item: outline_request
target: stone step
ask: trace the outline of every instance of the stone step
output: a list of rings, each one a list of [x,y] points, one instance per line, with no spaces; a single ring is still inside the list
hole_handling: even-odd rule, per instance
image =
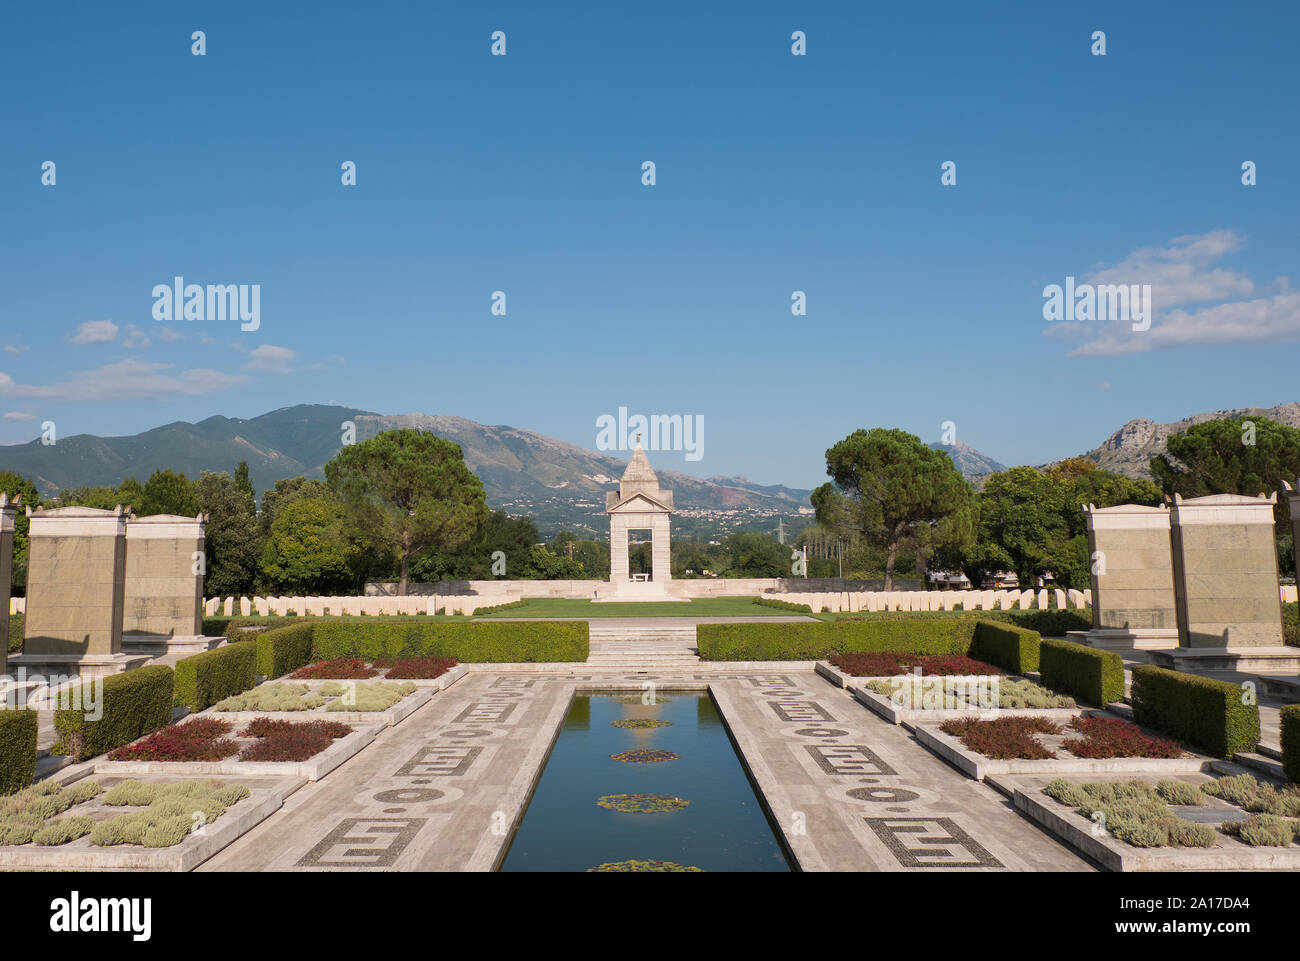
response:
[[[1237,763],[1251,769],[1255,772],[1262,773],[1274,779],[1285,781],[1281,763],[1262,754],[1245,752],[1235,753],[1233,760]]]

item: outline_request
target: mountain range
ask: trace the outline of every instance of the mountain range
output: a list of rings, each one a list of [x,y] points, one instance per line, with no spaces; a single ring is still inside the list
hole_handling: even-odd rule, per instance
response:
[[[469,467],[483,480],[490,507],[532,516],[547,537],[560,529],[604,536],[604,494],[619,481],[627,456],[598,452],[516,427],[483,425],[458,416],[417,414],[385,415],[350,407],[297,404],[248,419],[215,416],[196,423],[178,421],[131,436],[105,437],[84,434],[61,438],[49,447],[38,441],[0,447],[0,470],[12,470],[31,478],[47,497],[65,488],[84,485],[116,485],[129,476],[143,481],[156,469],[166,467],[196,478],[203,470],[232,470],[239,461],[247,461],[253,485],[260,491],[291,476],[323,477],[323,465],[337,453],[350,423],[358,441],[393,428],[420,428],[460,444]],[[673,489],[678,512],[673,525],[685,536],[718,536],[734,530],[775,530],[781,517],[789,534],[811,519],[810,491],[781,485],[759,485],[741,476],[700,478],[664,469],[659,474],[666,487]],[[1236,416],[1267,417],[1300,429],[1300,402],[1268,408],[1244,408],[1199,414],[1171,423],[1132,419],[1085,456],[1103,468],[1134,477],[1150,477],[1148,459],[1165,449],[1167,437],[1200,422]],[[930,444],[948,453],[958,468],[976,485],[1003,465],[960,440],[951,445]]]

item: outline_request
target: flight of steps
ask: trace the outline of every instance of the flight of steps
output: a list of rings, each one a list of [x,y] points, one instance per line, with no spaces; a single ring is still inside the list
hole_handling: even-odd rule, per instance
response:
[[[660,624],[630,623],[612,619],[604,624],[595,620],[589,621],[590,651],[587,664],[594,667],[630,671],[656,671],[678,667],[689,668],[698,663],[695,624]]]

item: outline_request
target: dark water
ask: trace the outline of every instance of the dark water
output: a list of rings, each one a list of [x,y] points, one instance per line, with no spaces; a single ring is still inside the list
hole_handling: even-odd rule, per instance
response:
[[[662,692],[658,704],[621,703],[627,695],[580,695],[575,698],[503,864],[501,871],[584,871],[599,864],[633,859],[671,861],[712,871],[789,871],[789,866],[735,752],[709,694]],[[596,802],[603,794],[671,794],[692,802],[683,810],[665,813],[624,813],[599,807]],[[677,760],[653,763],[627,763],[612,760],[608,755],[639,748],[667,750],[681,755]],[[672,721],[672,726],[653,729],[620,729],[610,723],[621,718],[652,718]]]

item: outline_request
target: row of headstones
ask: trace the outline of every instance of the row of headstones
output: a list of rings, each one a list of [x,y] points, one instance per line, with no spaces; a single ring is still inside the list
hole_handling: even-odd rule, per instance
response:
[[[1046,588],[1037,590],[942,591],[844,592],[782,592],[767,596],[792,603],[809,605],[815,612],[848,613],[886,611],[931,611],[970,610],[1051,609],[1084,608],[1090,604],[1090,596],[1075,589]]]
[[[1153,646],[1193,648],[1272,647],[1284,644],[1279,607],[1286,591],[1279,592],[1274,513],[1277,495],[1261,496],[1220,495],[1183,499],[1176,495],[1170,504],[1157,507],[1125,505],[1101,509],[1085,504],[1092,563],[1093,627],[1090,637],[1125,637]],[[1300,538],[1300,493],[1289,493],[1290,515],[1294,531]]]
[[[432,615],[439,610],[449,614],[473,614],[477,608],[503,603],[500,599],[477,596],[314,596],[242,597],[211,598],[204,601],[203,610],[205,616],[329,616],[393,616]]]
[[[77,507],[27,511],[29,530],[23,654],[12,660],[40,664],[44,658],[75,665],[109,665],[122,658],[123,636],[154,639],[197,637],[201,630],[204,530],[204,516],[191,518],[168,515],[136,517],[120,506],[111,511]],[[18,505],[0,494],[0,579],[8,602],[14,521]],[[12,667],[0,651],[0,668]],[[7,636],[8,603],[3,608]]]

